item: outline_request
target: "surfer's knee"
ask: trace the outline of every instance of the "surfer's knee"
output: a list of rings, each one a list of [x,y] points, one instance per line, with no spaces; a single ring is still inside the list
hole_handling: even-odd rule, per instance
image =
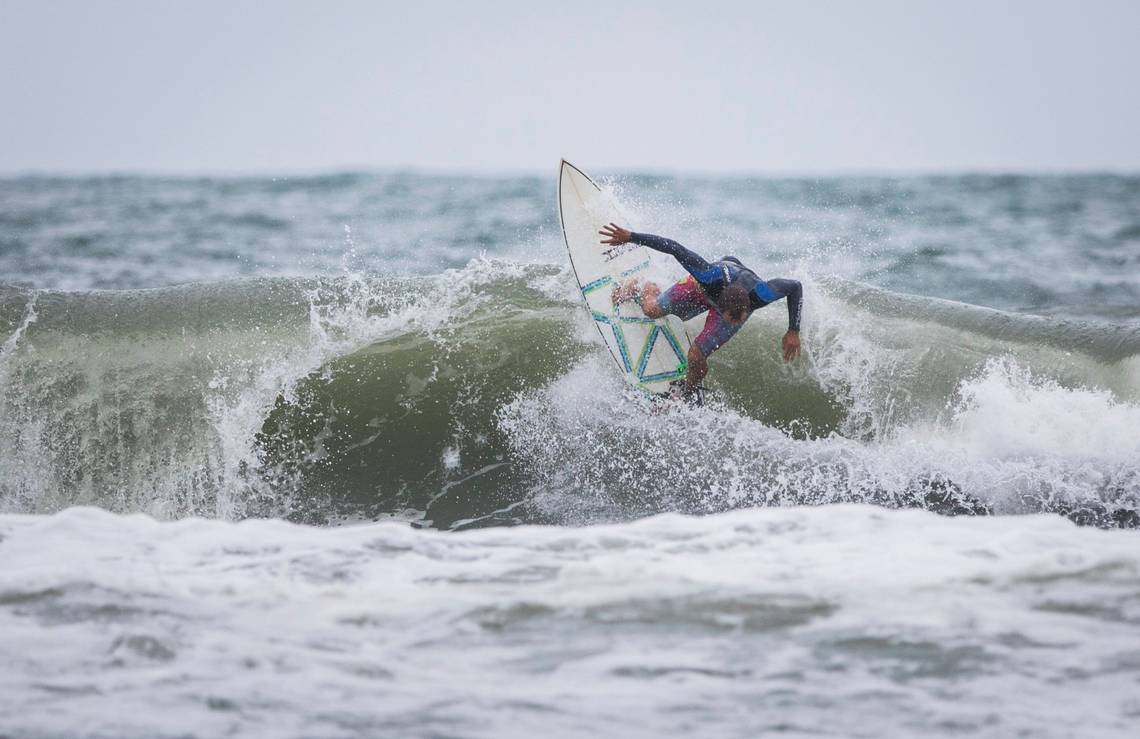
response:
[[[640,302],[643,313],[649,318],[658,319],[664,317],[666,313],[665,309],[659,304],[660,288],[652,282],[648,282],[642,288],[640,294]]]

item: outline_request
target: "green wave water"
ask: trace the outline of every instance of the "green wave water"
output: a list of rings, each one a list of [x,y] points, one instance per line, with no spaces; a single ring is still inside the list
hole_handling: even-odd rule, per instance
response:
[[[396,516],[440,527],[535,521],[572,522],[631,517],[666,510],[712,511],[754,505],[865,501],[974,513],[1060,510],[1100,525],[1130,525],[1139,508],[1135,440],[1125,429],[1138,422],[1140,333],[1133,325],[1036,318],[886,292],[835,279],[808,282],[811,309],[805,323],[805,357],[786,366],[777,354],[783,314],[761,311],[713,363],[714,409],[663,411],[628,395],[608,365],[563,270],[478,259],[463,269],[420,278],[256,279],[147,290],[68,293],[9,289],[0,307],[10,337],[0,357],[3,440],[0,450],[0,501],[6,511],[53,512],[79,503],[169,517],[277,515],[312,523]],[[980,433],[992,423],[1005,423],[1014,448],[994,454]],[[1067,434],[1085,428],[1093,437],[1076,444]],[[1067,432],[1044,436],[1037,427],[1051,424]]]

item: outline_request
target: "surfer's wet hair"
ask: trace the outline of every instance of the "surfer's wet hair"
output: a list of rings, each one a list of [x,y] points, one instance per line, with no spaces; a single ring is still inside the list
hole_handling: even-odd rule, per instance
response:
[[[748,290],[744,286],[737,284],[729,284],[722,291],[719,297],[718,304],[721,314],[735,321],[743,320],[749,309],[750,305]]]

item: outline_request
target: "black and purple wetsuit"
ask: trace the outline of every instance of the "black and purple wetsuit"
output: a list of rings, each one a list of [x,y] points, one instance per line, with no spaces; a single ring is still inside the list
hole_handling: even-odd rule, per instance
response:
[[[791,279],[779,279],[763,280],[734,257],[728,256],[711,263],[674,240],[650,234],[632,233],[632,242],[672,256],[689,272],[690,276],[667,290],[658,297],[658,305],[667,313],[687,321],[702,312],[708,311],[705,326],[694,342],[705,358],[733,336],[743,323],[733,325],[724,319],[717,304],[722,291],[728,284],[740,284],[749,291],[749,313],[783,298],[788,298],[789,330],[799,330],[803,299],[801,282]]]

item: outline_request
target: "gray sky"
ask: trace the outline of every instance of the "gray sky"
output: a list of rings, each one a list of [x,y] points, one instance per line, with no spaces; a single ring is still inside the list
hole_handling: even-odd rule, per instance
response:
[[[0,0],[0,171],[65,171],[283,172],[404,166],[459,171],[551,171],[561,155],[598,172],[607,169],[774,172],[1098,169],[1140,171],[1140,3],[1135,0],[1067,2],[977,1],[749,2],[436,2],[431,0],[283,2]]]

